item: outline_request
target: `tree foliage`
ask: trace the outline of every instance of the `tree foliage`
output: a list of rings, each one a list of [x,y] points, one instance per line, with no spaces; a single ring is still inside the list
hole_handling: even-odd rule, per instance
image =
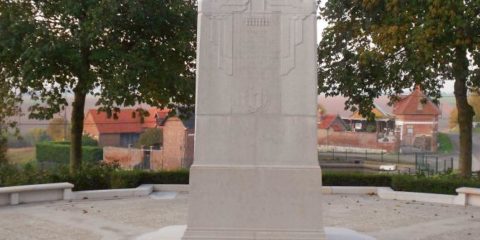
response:
[[[16,122],[10,117],[20,114],[21,110],[19,106],[21,102],[21,98],[11,87],[9,80],[3,77],[2,65],[0,62],[0,81],[4,81],[0,86],[0,165],[7,163],[7,158],[6,154],[7,150],[7,141],[8,137],[13,131],[13,135],[17,136],[19,133],[16,127]]]
[[[152,146],[157,147],[162,146],[163,144],[163,133],[162,129],[156,128],[152,128],[154,129],[148,129],[143,133],[141,134],[137,143],[136,146],[139,147],[143,146],[148,147]]]
[[[476,122],[480,122],[480,95],[476,94],[473,94],[469,96],[468,99],[469,104],[473,107],[475,114],[474,121]],[[458,110],[455,108],[451,111],[449,121],[449,126],[450,128],[454,128],[458,126]]]
[[[53,118],[49,123],[47,128],[46,130],[47,134],[51,140],[56,141],[65,141],[69,139],[69,135],[68,129],[69,129],[67,120],[62,118]]]
[[[440,96],[440,90],[447,79],[455,79],[455,96],[459,113],[461,147],[460,154],[460,168],[463,175],[469,174],[471,167],[471,124],[474,113],[467,101],[468,88],[480,86],[480,20],[480,2],[471,0],[457,1],[432,0],[428,1],[364,0],[346,1],[342,0],[326,0],[324,6],[320,8],[321,16],[328,24],[323,33],[319,48],[319,90],[328,96],[343,95],[347,97],[346,106],[355,109],[357,105],[363,115],[371,115],[370,111],[373,107],[373,100],[382,95],[389,95],[394,102],[407,87],[411,89],[416,85],[421,86],[422,90],[436,102]]]
[[[194,102],[194,70],[196,19],[196,3],[192,0],[54,0],[42,1],[20,0],[1,0],[0,5],[0,62],[3,68],[3,74],[17,83],[17,87],[40,103],[31,106],[30,118],[49,119],[68,105],[67,96],[72,93],[74,97],[71,120],[72,128],[71,169],[75,170],[81,162],[81,142],[86,94],[92,94],[98,97],[98,105],[110,115],[119,110],[118,106],[128,106],[144,103],[157,107],[174,109],[174,105],[191,106]]]

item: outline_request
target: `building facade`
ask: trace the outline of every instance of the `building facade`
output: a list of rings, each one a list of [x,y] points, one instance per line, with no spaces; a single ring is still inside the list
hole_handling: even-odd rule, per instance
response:
[[[393,113],[395,114],[396,119],[395,123],[396,129],[396,133],[398,137],[400,150],[407,151],[416,150],[436,152],[437,150],[438,125],[439,117],[441,114],[440,108],[426,96],[424,94],[418,86],[411,94],[403,97],[394,105]]]

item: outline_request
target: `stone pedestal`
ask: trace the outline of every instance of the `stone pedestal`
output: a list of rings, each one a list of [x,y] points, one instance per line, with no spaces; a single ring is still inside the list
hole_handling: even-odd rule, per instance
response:
[[[191,169],[191,187],[188,226],[183,240],[209,240],[226,239],[251,240],[258,239],[319,240],[324,239],[321,205],[321,171],[317,161],[316,114],[317,83],[316,76],[316,31],[315,0],[199,0],[198,56],[195,161]]]

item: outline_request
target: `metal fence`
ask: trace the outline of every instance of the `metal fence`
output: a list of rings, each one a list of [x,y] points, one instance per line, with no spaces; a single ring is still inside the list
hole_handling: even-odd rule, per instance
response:
[[[379,151],[354,151],[356,152],[346,150],[340,151],[334,149],[330,151],[319,151],[318,154],[319,163],[322,164],[330,163],[347,164],[360,164],[368,163],[377,164],[393,164],[405,166],[404,168],[406,173],[416,174],[421,172],[427,174],[438,174],[452,171],[454,167],[454,158],[430,153],[419,152],[415,153],[387,153]]]

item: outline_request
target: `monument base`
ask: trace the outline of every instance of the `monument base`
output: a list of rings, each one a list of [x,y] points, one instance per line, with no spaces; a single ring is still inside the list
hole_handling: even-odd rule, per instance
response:
[[[145,234],[135,239],[137,240],[181,240],[184,234],[186,229],[186,225],[178,225],[176,226],[171,226],[163,228],[158,231]],[[333,227],[325,227],[325,234],[327,240],[375,240],[375,238],[365,235],[349,229]],[[237,239],[235,238],[226,238],[229,239]]]
[[[322,221],[321,182],[321,169],[317,166],[202,166],[191,167],[190,178],[191,186],[188,225],[183,240],[206,240],[265,240],[269,239],[308,240],[320,240],[325,239]]]

